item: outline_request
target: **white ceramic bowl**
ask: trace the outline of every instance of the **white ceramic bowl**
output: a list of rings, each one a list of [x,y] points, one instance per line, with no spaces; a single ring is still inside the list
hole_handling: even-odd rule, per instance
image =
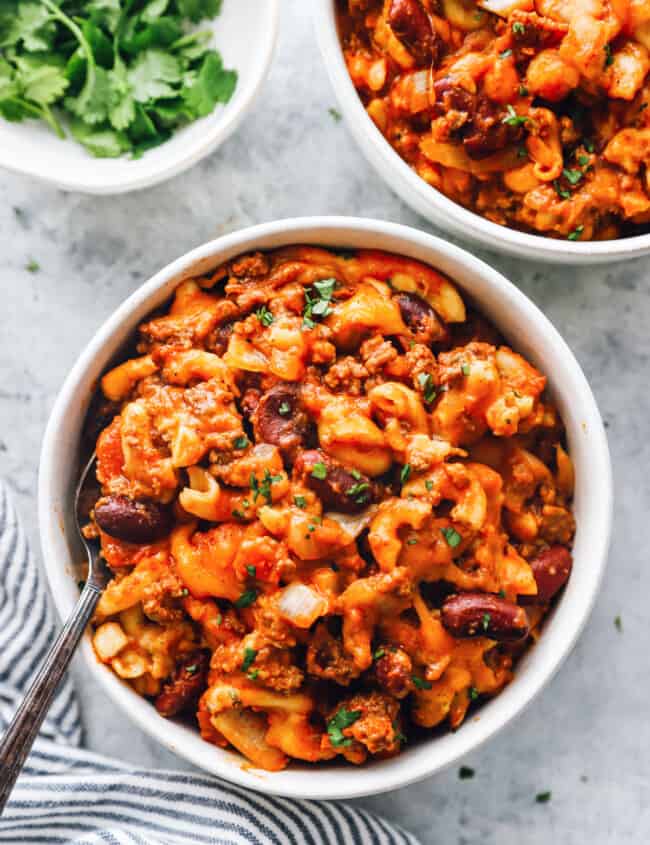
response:
[[[490,250],[532,259],[565,264],[596,264],[634,258],[650,254],[650,234],[609,241],[575,242],[560,240],[529,234],[495,224],[456,203],[421,179],[391,147],[368,115],[351,81],[344,59],[337,30],[335,8],[337,0],[314,0],[313,7],[314,24],[324,62],[347,125],[367,159],[374,167],[382,179],[410,206],[437,226],[462,239],[472,239]]]
[[[203,21],[201,28],[213,27],[215,35],[213,44],[221,53],[226,67],[236,69],[238,74],[237,86],[229,103],[217,106],[211,114],[176,131],[167,142],[146,152],[142,158],[134,160],[127,157],[112,159],[98,159],[93,157],[69,135],[62,141],[41,121],[30,120],[19,123],[8,123],[0,118],[0,167],[35,177],[63,189],[91,194],[118,194],[154,185],[185,170],[210,153],[234,132],[251,106],[267,74],[273,54],[278,27],[279,0],[225,0],[220,16],[213,22]]]
[[[400,225],[356,218],[319,217],[276,221],[237,232],[207,243],[173,262],[144,284],[108,319],[82,353],[58,396],[43,442],[39,484],[39,519],[44,560],[54,598],[62,618],[71,612],[78,595],[72,560],[81,560],[72,519],[72,496],[77,474],[80,433],[87,406],[98,379],[147,314],[164,303],[181,280],[209,270],[225,260],[244,251],[304,243],[341,247],[370,247],[394,251],[428,263],[448,275],[502,331],[511,344],[545,373],[563,418],[576,471],[574,570],[566,590],[545,626],[543,635],[518,666],[515,679],[500,695],[483,706],[476,718],[469,719],[459,730],[412,746],[394,759],[374,762],[361,768],[327,764],[316,767],[292,763],[284,772],[272,773],[251,769],[238,754],[204,743],[195,730],[161,718],[153,707],[95,659],[88,635],[82,645],[87,671],[103,686],[108,697],[145,731],[182,757],[223,778],[260,791],[296,797],[320,798],[355,797],[400,787],[438,771],[476,747],[520,713],[555,672],[573,646],[589,614],[603,573],[609,540],[612,499],[611,471],[606,437],[594,397],[574,356],[548,320],[521,292],[497,272],[468,253],[437,238]]]

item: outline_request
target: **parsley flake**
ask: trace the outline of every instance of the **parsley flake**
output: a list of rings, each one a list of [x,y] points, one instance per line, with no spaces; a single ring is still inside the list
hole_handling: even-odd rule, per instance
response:
[[[37,273],[41,269],[39,263],[34,259],[30,259],[28,263],[24,266],[26,271],[32,273]],[[0,111],[1,114],[1,108]]]
[[[328,110],[328,112],[335,122],[339,123],[342,119],[342,115],[336,108],[332,107],[331,106]]]
[[[568,189],[562,188],[561,184],[558,179],[553,180],[553,185],[559,197],[563,199],[571,199],[571,193]]]
[[[455,548],[461,543],[462,539],[461,535],[452,527],[445,527],[441,529],[441,531],[447,543],[451,548]]]
[[[278,409],[278,413],[282,416],[287,416],[290,414],[291,410],[290,404],[286,400],[280,403]]]
[[[614,624],[617,630],[617,631],[622,632],[623,628],[621,616],[617,615],[614,619]]]
[[[272,475],[268,469],[265,469],[263,478],[260,483],[254,473],[251,473],[250,480],[250,487],[253,493],[253,502],[256,502],[259,496],[266,498],[267,503],[271,503],[272,499],[271,492],[271,485],[282,480],[282,474]]]
[[[306,507],[306,499],[304,496],[300,495],[295,495],[294,498],[294,502],[297,507],[303,509]]]
[[[523,35],[525,32],[525,25],[519,21],[515,21],[512,26],[512,33],[519,35]]]
[[[198,669],[198,667],[195,663],[191,665],[185,667],[185,672],[190,675],[192,675],[196,673]]]
[[[491,621],[491,613],[484,613],[482,617],[481,624],[482,629],[487,632],[489,628]]]
[[[428,479],[426,480],[425,481],[425,487],[428,491],[432,491],[434,486],[434,482],[432,480]]]
[[[470,779],[474,778],[475,774],[475,770],[472,768],[464,765],[459,768],[458,775],[459,779],[463,780]]]
[[[562,173],[564,177],[571,185],[575,186],[580,182],[584,175],[583,171],[576,169],[563,169]]]
[[[343,734],[343,730],[349,727],[353,724],[361,717],[361,710],[348,711],[343,707],[327,722],[327,730],[331,744],[335,747],[346,747],[350,745],[352,740]]]
[[[324,463],[319,461],[313,465],[310,475],[314,478],[320,480],[324,480],[327,476],[327,468]]]
[[[418,382],[422,391],[425,402],[430,403],[435,399],[437,391],[431,374],[427,373],[420,373],[418,376]]]
[[[412,677],[412,681],[415,687],[420,690],[430,690],[432,687],[432,683],[427,680],[414,675]]]
[[[385,650],[382,646],[374,652],[373,657],[374,661],[381,659],[385,654]]]
[[[322,318],[328,316],[332,311],[330,305],[334,290],[337,283],[335,278],[329,278],[314,282],[311,288],[305,289],[305,305],[303,313],[303,329],[313,329],[316,323],[314,317]]]
[[[274,322],[274,318],[272,313],[268,309],[266,305],[262,305],[255,313],[258,319],[263,326],[268,327]]]
[[[244,592],[236,599],[234,603],[237,608],[245,608],[251,605],[257,598],[259,592],[255,589],[249,589]]]
[[[247,564],[249,565],[246,565],[246,570],[248,574],[252,577],[256,577],[256,566],[251,564]]]
[[[552,793],[549,789],[548,791],[541,792],[536,795],[535,798],[536,803],[547,803],[551,800]]]
[[[365,504],[368,500],[370,485],[368,482],[357,482],[348,489],[346,495],[354,500],[358,504]]]
[[[501,123],[512,126],[521,126],[530,120],[530,118],[524,115],[517,114],[512,104],[508,104],[506,110],[507,114],[503,117]]]
[[[419,543],[418,538],[413,537],[406,540],[407,545],[414,545]]]
[[[410,476],[411,472],[411,465],[407,463],[403,465],[400,474],[400,481],[403,486],[408,480]]]
[[[567,237],[568,240],[573,241],[579,240],[584,230],[584,226],[579,224]]]
[[[258,652],[254,649],[246,647],[244,651],[244,657],[242,663],[241,668],[243,672],[247,672],[250,667],[255,660]]]
[[[469,689],[468,694],[471,701],[474,701],[478,699],[479,695],[479,693],[475,686],[471,686]]]
[[[253,681],[256,680],[259,674],[259,669],[255,669],[251,670],[247,675],[248,678]]]
[[[236,438],[233,442],[233,448],[240,450],[246,449],[249,444],[249,439],[244,435]]]
[[[606,44],[604,48],[605,54],[604,67],[606,68],[612,65],[614,60],[612,53],[611,44]]]

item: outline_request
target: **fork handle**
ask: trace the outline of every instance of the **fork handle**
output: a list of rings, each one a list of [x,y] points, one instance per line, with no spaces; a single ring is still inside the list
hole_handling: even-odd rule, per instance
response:
[[[101,594],[101,590],[87,582],[74,609],[74,610],[56,639],[0,742],[0,815],[3,810],[18,776],[29,753],[60,682],[68,666]]]

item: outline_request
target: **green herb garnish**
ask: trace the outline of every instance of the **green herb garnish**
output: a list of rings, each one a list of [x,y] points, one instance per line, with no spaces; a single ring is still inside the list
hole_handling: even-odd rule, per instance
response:
[[[354,500],[358,504],[365,504],[368,500],[368,492],[370,488],[370,484],[367,482],[357,482],[349,488],[346,495]]]
[[[252,577],[256,577],[256,566],[251,564],[247,565],[246,566],[246,570],[248,574]]]
[[[610,44],[606,44],[604,48],[605,53],[604,68],[608,67],[612,65],[614,60],[612,53],[611,46]]]
[[[286,400],[280,403],[278,409],[278,413],[282,416],[287,416],[290,414],[291,410],[290,404]]]
[[[240,436],[236,438],[233,442],[233,446],[235,449],[242,450],[246,448],[249,444],[249,439],[245,436]]]
[[[27,272],[34,273],[38,272],[41,268],[39,263],[34,259],[30,259],[28,263],[25,265],[25,269]],[[1,84],[1,77],[0,79],[0,86]],[[1,66],[0,71],[1,73]]]
[[[294,498],[294,502],[296,506],[302,509],[306,508],[306,499],[304,496],[300,495],[295,495]]]
[[[406,483],[410,477],[411,471],[411,465],[407,463],[403,465],[400,474],[400,480],[402,485]]]
[[[475,770],[472,768],[464,765],[459,768],[458,775],[459,779],[463,780],[468,779],[472,779],[475,775]]]
[[[559,197],[563,199],[571,199],[571,193],[569,190],[562,188],[561,183],[556,178],[553,182],[553,185]]]
[[[236,599],[234,603],[237,608],[244,608],[250,606],[256,599],[258,595],[258,591],[255,589],[249,589],[243,593]]]
[[[538,803],[547,803],[550,801],[552,794],[550,790],[538,793],[535,797],[535,801]]]
[[[361,715],[361,710],[348,711],[343,706],[327,724],[327,730],[332,746],[337,747],[350,746],[352,739],[345,737],[342,731],[349,727],[357,721]]]
[[[515,21],[512,26],[512,32],[515,34],[521,35],[525,33],[525,25],[519,21]]]
[[[266,327],[270,326],[274,320],[273,314],[269,311],[265,304],[263,305],[255,311],[256,316],[262,325]]]
[[[524,115],[518,115],[512,104],[508,104],[506,109],[507,113],[502,119],[502,123],[512,126],[521,126],[531,119]]]
[[[512,55],[513,52],[512,49],[506,49],[499,54],[499,59],[504,59]],[[514,32],[514,28],[513,26],[513,30]]]
[[[479,693],[475,686],[471,686],[469,689],[468,694],[471,701],[474,701],[478,699],[479,695]]]
[[[575,169],[564,169],[562,172],[564,177],[570,184],[574,186],[580,182],[584,175],[583,171]]]
[[[461,543],[462,539],[461,535],[452,527],[445,527],[441,529],[441,531],[447,543],[451,548],[455,548]]]
[[[340,112],[335,108],[331,106],[328,110],[328,112],[335,122],[339,122],[342,120],[342,116]]]
[[[252,681],[256,680],[259,674],[259,669],[254,669],[247,673],[247,677]]]
[[[250,667],[255,660],[257,653],[256,649],[249,648],[245,648],[244,653],[244,658],[242,663],[241,668],[243,672],[247,672]]]
[[[464,362],[461,366],[461,370],[463,375],[465,376],[469,376],[470,374],[471,369],[469,364],[465,363]]]
[[[414,685],[417,689],[424,690],[429,690],[432,688],[432,684],[427,680],[414,675],[412,677],[412,681]]]
[[[192,675],[196,673],[198,669],[198,667],[195,663],[191,665],[185,667],[185,672],[190,675]]]
[[[425,402],[430,403],[436,398],[436,387],[433,381],[431,374],[427,373],[420,373],[418,376],[418,382],[422,391]]]
[[[419,543],[418,538],[410,538],[406,540],[407,545],[414,545]]]
[[[617,615],[614,619],[614,624],[616,628],[621,633],[623,628],[622,624],[622,620],[620,615]]]
[[[118,157],[128,152],[134,159],[168,139],[177,128],[211,113],[218,103],[228,103],[236,86],[237,72],[224,68],[221,54],[209,46],[212,30],[186,31],[187,25],[218,16],[222,0],[151,0],[147,3],[118,0],[3,0],[0,12],[0,116],[12,122],[35,118],[43,120],[60,137],[66,137],[61,117],[66,116],[71,135],[94,157]]]
[[[327,476],[327,469],[326,465],[322,462],[318,462],[314,464],[310,474],[314,478],[320,480],[324,480]]]
[[[484,613],[482,617],[481,624],[483,631],[488,631],[491,621],[491,613]]]
[[[381,647],[374,652],[373,657],[374,661],[378,660],[385,655],[385,648]]]
[[[434,486],[434,482],[432,480],[428,479],[426,480],[425,481],[425,487],[428,491],[432,491]]]
[[[305,305],[303,313],[303,329],[313,329],[315,325],[314,317],[322,318],[328,316],[332,311],[330,305],[334,290],[337,283],[335,278],[329,278],[314,282],[311,288],[305,289]]]
[[[268,469],[265,469],[264,475],[261,482],[258,481],[254,473],[251,473],[250,480],[250,487],[253,493],[253,501],[256,502],[258,497],[263,496],[269,504],[272,500],[271,491],[271,485],[282,480],[282,474],[272,475]]]
[[[571,241],[575,241],[579,239],[584,229],[584,225],[578,225],[566,238]]]

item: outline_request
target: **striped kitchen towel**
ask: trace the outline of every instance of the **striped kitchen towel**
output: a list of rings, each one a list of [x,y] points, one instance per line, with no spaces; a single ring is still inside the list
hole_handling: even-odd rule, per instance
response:
[[[0,843],[110,843],[114,845],[154,845],[166,843],[218,843],[222,845],[403,845],[417,845],[415,838],[374,815],[342,804],[269,798],[206,775],[139,769],[81,749],[81,724],[79,710],[71,682],[67,677],[61,687],[0,822]],[[54,634],[55,621],[38,567],[32,558],[5,485],[0,480],[0,729],[5,727],[44,656]]]

